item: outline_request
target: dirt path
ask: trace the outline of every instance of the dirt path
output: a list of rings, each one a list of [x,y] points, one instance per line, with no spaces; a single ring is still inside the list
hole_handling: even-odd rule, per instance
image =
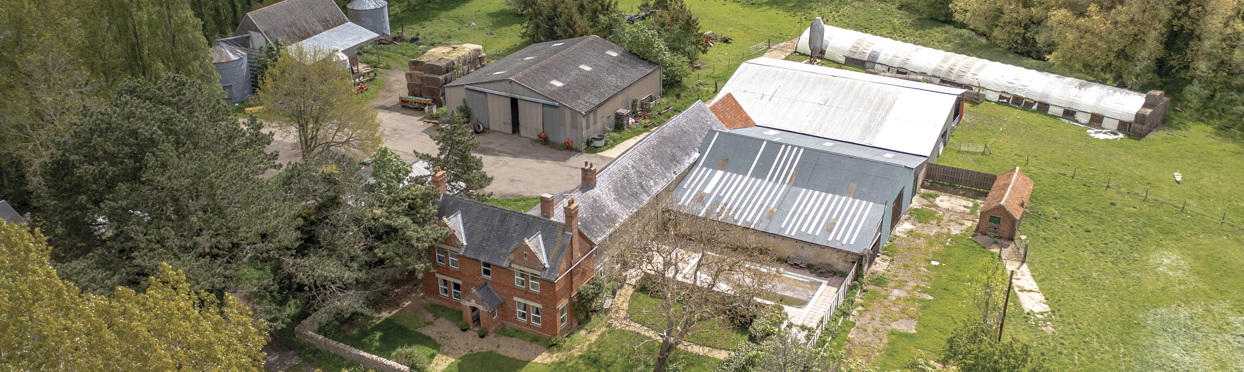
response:
[[[398,96],[406,94],[406,83],[404,71],[400,69],[378,70],[378,78],[383,80],[385,84],[383,90],[372,100],[372,106],[378,110],[386,110],[395,111],[400,109]]]
[[[772,46],[773,47],[762,56],[775,59],[785,59],[785,57],[795,52],[799,37],[795,38]]]
[[[930,257],[944,246],[947,234],[956,234],[970,229],[978,217],[968,214],[974,200],[954,195],[938,194],[934,202],[930,202],[923,197],[916,197],[911,207],[935,210],[944,220],[920,224],[911,218],[910,214],[903,219],[895,230],[895,257],[882,256],[866,273],[865,280],[869,281],[883,274],[886,279],[885,287],[865,285],[866,291],[879,291],[886,296],[862,305],[851,317],[857,323],[850,333],[846,353],[847,358],[866,365],[871,365],[875,357],[883,351],[887,343],[890,330],[915,334],[919,308],[913,298],[932,299],[929,295],[919,292],[931,282]]]

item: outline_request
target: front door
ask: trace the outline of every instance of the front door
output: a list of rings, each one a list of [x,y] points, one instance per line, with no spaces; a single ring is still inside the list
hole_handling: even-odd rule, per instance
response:
[[[512,97],[510,98],[511,116],[511,123],[512,127],[510,128],[512,134],[520,134],[520,122],[519,103],[517,98]]]
[[[480,326],[480,311],[478,307],[471,307],[471,327],[476,328]]]

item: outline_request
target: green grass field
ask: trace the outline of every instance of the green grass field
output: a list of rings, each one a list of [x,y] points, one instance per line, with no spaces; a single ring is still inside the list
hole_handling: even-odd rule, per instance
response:
[[[1244,186],[1236,177],[1244,172],[1244,143],[1217,135],[1208,126],[1176,120],[1175,129],[1165,129],[1144,139],[1099,140],[1088,137],[1084,129],[1045,115],[990,103],[971,107],[939,163],[997,173],[1019,165],[1037,184],[1021,232],[1031,239],[1030,266],[1053,311],[1053,333],[1047,334],[1026,323],[1016,329],[1020,337],[1029,340],[1047,353],[1057,370],[1237,369],[1244,365],[1244,307],[1244,278],[1237,271],[1244,263],[1244,232],[1227,224],[1244,225],[1244,205],[1238,197]],[[989,144],[992,155],[960,153],[953,150],[964,142]],[[1184,183],[1176,185],[1170,173],[1178,170],[1185,175]]]
[[[539,204],[540,198],[538,197],[517,197],[515,198],[510,198],[490,199],[486,201],[486,203],[508,209],[522,212],[526,212]]]
[[[621,372],[649,370],[654,362],[657,344],[653,342],[642,342],[646,339],[641,335],[633,332],[617,330],[606,330],[585,352],[570,359],[558,362],[551,365],[518,360],[493,352],[484,352],[468,354],[449,365],[443,372],[474,372],[478,371],[499,372],[602,371],[607,372]],[[712,371],[718,360],[677,350],[671,355],[671,363],[681,371],[696,372]]]

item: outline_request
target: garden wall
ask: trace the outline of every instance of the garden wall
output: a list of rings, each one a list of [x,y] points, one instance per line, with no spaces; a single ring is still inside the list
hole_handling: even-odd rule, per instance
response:
[[[323,336],[316,333],[321,326],[334,318],[334,313],[326,309],[315,313],[295,327],[295,335],[298,340],[305,342],[320,350],[334,354],[351,361],[358,363],[367,369],[382,372],[410,372],[409,368],[396,362],[365,352]]]

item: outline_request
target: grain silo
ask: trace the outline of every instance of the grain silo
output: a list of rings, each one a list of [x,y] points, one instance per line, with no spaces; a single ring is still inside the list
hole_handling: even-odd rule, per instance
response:
[[[387,2],[383,0],[354,0],[346,5],[349,12],[348,17],[350,21],[380,35],[385,35],[390,33],[388,6]]]
[[[232,45],[221,43],[210,49],[210,53],[215,70],[220,77],[220,83],[226,94],[226,103],[237,103],[245,100],[253,93],[248,66],[247,55],[243,50]]]

